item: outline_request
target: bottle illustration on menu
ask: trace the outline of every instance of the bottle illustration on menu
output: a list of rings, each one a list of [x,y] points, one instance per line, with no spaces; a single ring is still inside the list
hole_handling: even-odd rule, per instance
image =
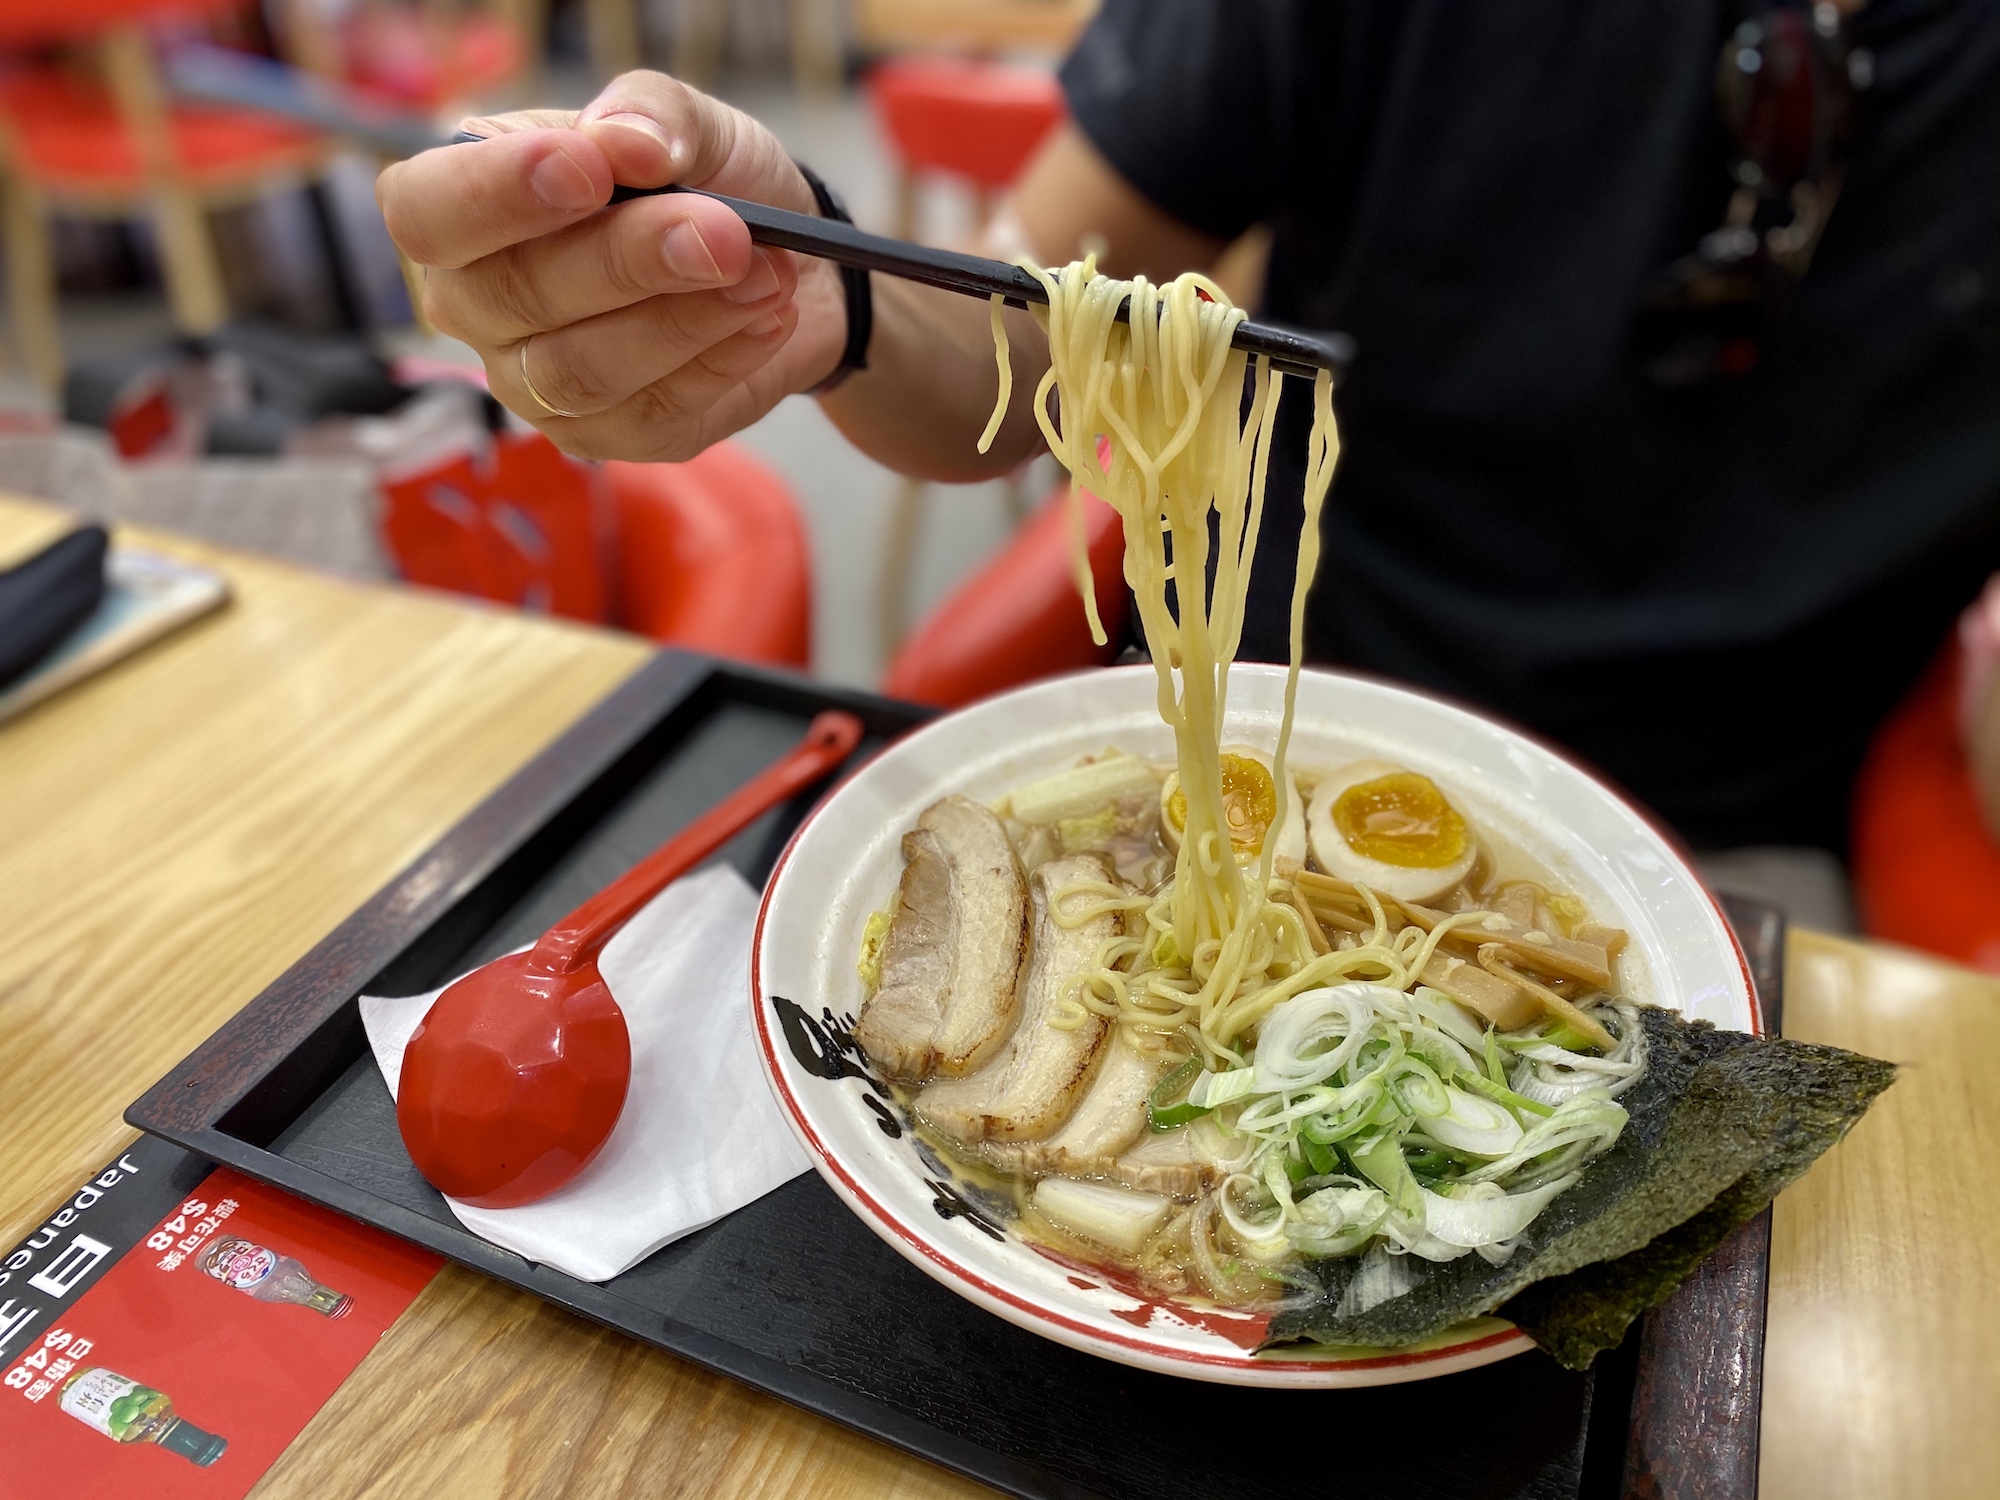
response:
[[[154,1442],[204,1468],[216,1462],[228,1448],[227,1439],[196,1427],[174,1413],[172,1400],[165,1393],[103,1367],[87,1367],[70,1376],[60,1389],[59,1409],[120,1444]]]
[[[310,1308],[332,1319],[344,1315],[352,1304],[351,1296],[316,1282],[301,1262],[240,1237],[222,1237],[202,1255],[200,1266],[209,1276],[260,1301],[291,1304]]]

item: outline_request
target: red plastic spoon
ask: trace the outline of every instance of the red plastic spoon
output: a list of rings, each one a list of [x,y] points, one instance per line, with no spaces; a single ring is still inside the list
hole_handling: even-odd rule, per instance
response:
[[[404,1056],[397,1105],[399,1130],[417,1168],[442,1193],[479,1207],[511,1207],[538,1200],[568,1182],[597,1155],[622,1112],[631,1074],[630,1042],[623,1014],[599,974],[596,957],[609,938],[658,893],[766,811],[828,775],[854,750],[864,731],[858,719],[841,711],[818,714],[800,745],[672,838],[632,869],[548,930],[533,949],[495,960],[458,979],[440,995],[412,1036]]]

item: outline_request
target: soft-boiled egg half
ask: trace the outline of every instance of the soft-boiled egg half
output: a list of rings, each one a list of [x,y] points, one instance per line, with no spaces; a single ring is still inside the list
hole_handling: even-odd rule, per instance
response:
[[[1323,872],[1367,886],[1396,899],[1422,903],[1440,897],[1467,878],[1478,858],[1478,843],[1467,821],[1430,778],[1383,760],[1353,761],[1322,778],[1316,786],[1306,816],[1313,858]]]
[[[1260,858],[1277,814],[1276,779],[1271,755],[1247,745],[1222,746],[1220,756],[1224,815],[1239,864]],[[1307,846],[1305,810],[1296,783],[1288,769],[1285,819],[1275,834],[1275,857],[1304,862]],[[1188,813],[1177,771],[1168,776],[1161,789],[1161,828],[1168,846],[1178,853]]]

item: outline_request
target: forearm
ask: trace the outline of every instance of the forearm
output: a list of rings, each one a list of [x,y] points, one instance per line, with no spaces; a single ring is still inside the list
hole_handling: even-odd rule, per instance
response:
[[[1007,472],[1038,452],[1043,441],[1032,411],[1032,397],[1048,363],[1046,336],[1028,312],[1009,308],[1004,313],[1014,383],[1007,416],[989,451],[981,456],[976,447],[993,411],[999,385],[988,303],[880,274],[873,277],[874,325],[866,367],[820,398],[822,408],[850,441],[883,464],[914,477],[950,482],[974,481]]]

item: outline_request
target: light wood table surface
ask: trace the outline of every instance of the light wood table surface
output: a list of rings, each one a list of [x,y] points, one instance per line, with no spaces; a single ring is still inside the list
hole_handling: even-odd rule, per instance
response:
[[[643,642],[418,593],[361,586],[192,543],[140,536],[147,544],[221,566],[237,594],[229,608],[0,730],[0,1245],[15,1242],[130,1136],[122,1108],[645,658]],[[1988,1184],[1999,1149],[2000,984],[1915,955],[1798,932],[1789,955],[1786,1032],[1907,1062],[1904,1078],[1778,1208],[1766,1377],[1763,1491],[1768,1500],[1987,1497],[2000,1487],[2000,1199]],[[258,1496],[778,1496],[936,1500],[993,1493],[461,1269],[448,1266],[265,1478]],[[0,566],[61,529],[49,509],[0,498]]]

